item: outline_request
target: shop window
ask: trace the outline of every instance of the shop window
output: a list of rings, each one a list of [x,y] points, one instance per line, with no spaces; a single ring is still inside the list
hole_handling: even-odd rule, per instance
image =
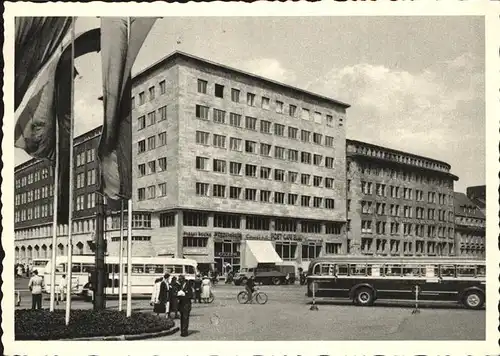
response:
[[[302,259],[305,260],[311,260],[318,257],[320,254],[322,246],[318,244],[310,244],[304,243],[302,246]]]
[[[276,253],[280,256],[282,260],[287,261],[294,260],[296,259],[295,254],[296,256],[297,244],[293,242],[276,242],[275,247]]]

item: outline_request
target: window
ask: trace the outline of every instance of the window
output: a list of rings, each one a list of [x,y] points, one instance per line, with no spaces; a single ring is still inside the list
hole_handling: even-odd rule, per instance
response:
[[[138,200],[140,201],[145,200],[146,195],[145,194],[145,188],[139,188],[138,191]]]
[[[271,122],[264,120],[260,120],[260,132],[265,133],[270,133],[271,126]]]
[[[310,198],[311,198],[310,196],[306,196],[302,195],[301,198],[301,206],[308,207],[310,206]]]
[[[257,192],[256,189],[245,188],[245,200],[255,201],[256,199]]]
[[[322,114],[319,112],[315,112],[314,115],[314,122],[317,123],[321,123],[322,121]]]
[[[333,147],[334,145],[334,138],[330,136],[325,136],[325,146],[329,147]]]
[[[245,167],[245,175],[248,176],[252,177],[256,177],[257,167],[256,165],[246,164]]]
[[[267,167],[261,167],[260,170],[260,178],[265,179],[269,179],[271,174],[271,168]]]
[[[241,193],[242,188],[238,187],[231,186],[230,189],[230,198],[233,199],[240,199]]]
[[[310,177],[310,175],[308,174],[301,174],[301,184],[305,185],[309,185]]]
[[[280,159],[285,159],[285,148],[276,146],[275,149],[275,158]]]
[[[284,103],[280,101],[276,101],[276,112],[278,113],[282,113],[280,114],[284,113]]]
[[[280,169],[275,169],[274,172],[274,179],[277,181],[284,181],[285,173],[285,171]]]
[[[234,102],[239,103],[240,97],[240,90],[236,89],[233,88],[231,91],[231,100]]]
[[[226,140],[226,136],[225,136],[214,134],[213,137],[213,144],[215,147],[224,148],[227,146],[225,144]]]
[[[153,112],[148,113],[147,115],[148,121],[147,119],[148,123],[148,126],[154,125],[156,122],[156,112],[153,111]]]
[[[215,159],[213,161],[213,171],[216,172],[222,173],[226,173],[226,161]]]
[[[234,113],[230,113],[230,125],[236,127],[241,127],[241,115]]]
[[[138,142],[138,153],[142,153],[146,151],[146,141],[144,140],[142,140]]]
[[[289,149],[288,152],[288,160],[293,162],[297,162],[298,160],[298,152],[297,150]]]
[[[313,206],[316,208],[321,208],[322,204],[322,198],[318,197],[314,197],[313,200]]]
[[[159,142],[158,147],[166,145],[167,141],[167,136],[166,132],[161,132],[163,133],[158,134],[158,140]]]
[[[309,142],[310,140],[310,131],[305,130],[301,130],[301,141],[305,142]]]
[[[297,139],[298,133],[298,129],[294,127],[288,127],[288,137],[292,139]]]
[[[196,143],[199,144],[204,145],[208,145],[209,143],[209,133],[207,132],[200,131],[196,131]]]
[[[138,121],[138,130],[141,130],[145,128],[146,126],[146,120],[145,116],[142,116],[137,119]]]
[[[209,107],[198,105],[196,105],[196,117],[200,119],[207,120],[209,120]]]
[[[156,161],[152,161],[148,162],[148,174],[151,174],[156,173]]]
[[[96,170],[94,169],[90,170],[89,170],[87,174],[87,185],[92,185],[96,184]]]
[[[252,153],[257,153],[256,146],[257,148],[257,143],[253,141],[250,141],[246,140],[245,143],[245,152]]]
[[[247,215],[245,218],[246,222],[246,226],[245,224],[246,229],[253,230],[266,230],[266,231],[270,230],[270,218],[263,217],[259,216],[251,216]]]
[[[334,158],[330,157],[326,157],[325,160],[325,167],[328,168],[334,168]]]
[[[140,92],[139,95],[139,105],[143,105],[145,102],[145,94],[144,92]]]
[[[323,177],[319,176],[314,176],[313,179],[313,185],[316,187],[320,187],[322,182]]]
[[[284,204],[284,200],[285,194],[281,192],[275,192],[274,197],[274,203],[277,204]]]
[[[214,115],[213,120],[214,122],[222,124],[225,124],[225,116],[226,112],[221,110],[215,109],[214,107],[213,112]]]
[[[331,115],[326,115],[326,125],[329,126],[334,126],[333,116]]]
[[[296,205],[298,197],[298,194],[295,194],[289,193],[288,196],[287,204],[292,205]]]
[[[302,112],[302,119],[305,120],[309,120],[310,118],[310,111],[308,109],[304,109],[303,107]]]
[[[297,172],[289,171],[288,174],[288,182],[293,183],[295,183],[297,180],[298,174]]]
[[[253,130],[254,130],[255,132],[256,128],[257,119],[252,117],[246,116],[245,119],[245,125],[246,129]]]
[[[265,190],[261,190],[260,193],[260,201],[263,202],[270,202],[271,196],[271,191]]]
[[[309,243],[311,244],[303,244],[302,247],[302,259],[305,260],[311,260],[317,258],[320,254],[322,246],[319,244],[313,244]]]
[[[230,162],[230,174],[235,175],[240,175],[241,173],[242,164],[237,162]]]
[[[289,115],[292,117],[296,117],[296,115],[297,107],[294,105],[289,105]]]
[[[139,175],[140,177],[145,175],[146,173],[146,165],[144,164],[140,164],[139,166],[138,164]]]
[[[150,101],[155,99],[155,87],[150,87],[149,90],[149,99]]]
[[[204,80],[198,79],[197,83],[198,85],[198,93],[201,93],[206,94],[207,92],[207,86],[208,82]]]
[[[147,141],[148,143],[148,150],[152,150],[156,148],[156,136],[153,136],[149,137]]]
[[[321,145],[322,143],[322,134],[316,133],[314,133],[313,136],[313,142],[316,144]]]
[[[164,80],[159,83],[160,89],[160,95],[162,95],[166,93],[166,84],[165,80]]]
[[[167,187],[166,183],[162,183],[158,185],[158,192],[159,190],[158,196],[161,197],[166,196],[167,194]]]
[[[275,135],[280,136],[284,136],[285,126],[280,124],[274,124],[274,131]]]
[[[290,261],[295,260],[296,256],[297,247],[297,243],[293,242],[287,242],[289,241],[284,242],[278,241],[280,242],[276,242],[275,248],[276,252],[281,258],[282,260],[286,261]]]
[[[201,170],[208,170],[208,160],[210,159],[203,157],[198,157],[197,155],[196,160],[196,169]]]
[[[334,186],[334,179],[332,178],[325,178],[325,188],[333,188]]]
[[[333,209],[335,208],[334,199],[329,198],[325,198],[325,208],[328,209]]]
[[[183,225],[186,226],[208,226],[208,213],[192,212],[184,212],[183,217]]]
[[[224,86],[219,84],[215,84],[214,93],[215,96],[219,98],[223,98],[224,96]]]
[[[214,197],[218,197],[225,198],[226,190],[226,186],[222,185],[214,184],[213,187],[213,195]]]
[[[270,156],[272,146],[268,144],[262,143],[260,145],[260,154],[263,156]]]
[[[268,110],[269,110],[269,104],[270,102],[269,98],[265,97],[262,97],[261,106],[263,109]]]
[[[230,139],[230,150],[235,151],[241,151],[242,141],[241,139],[232,137]]]
[[[301,163],[311,164],[311,154],[307,152],[301,152]]]
[[[154,199],[156,194],[155,189],[157,187],[153,186],[149,186],[147,190],[147,199]]]
[[[160,227],[170,227],[175,226],[175,213],[161,213],[159,217],[160,223]]]
[[[201,183],[197,182],[196,185],[196,195],[201,196],[208,196],[209,194],[209,184],[207,183]]]
[[[214,214],[214,227],[224,228],[239,229],[241,225],[241,219],[239,215],[225,214]]]
[[[313,161],[314,165],[320,166],[321,165],[323,156],[321,155],[315,154],[313,158]]]
[[[247,93],[247,105],[251,106],[255,106],[255,94],[251,93]]]

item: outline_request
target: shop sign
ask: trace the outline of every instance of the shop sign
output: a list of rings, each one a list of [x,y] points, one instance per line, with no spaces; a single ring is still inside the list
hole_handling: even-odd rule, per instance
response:
[[[233,232],[214,232],[214,238],[223,239],[231,239],[240,240],[242,239],[242,235],[241,233]]]
[[[248,234],[245,236],[246,240],[271,240],[270,236],[268,235],[252,235]]]
[[[218,252],[214,254],[216,255],[214,256],[219,257],[239,257],[240,255],[240,253],[238,252]]]
[[[187,231],[183,233],[183,237],[192,237],[205,238],[209,238],[213,235],[212,234],[211,232],[187,232]]]
[[[302,241],[303,239],[303,237],[301,235],[285,233],[272,233],[271,235],[271,239],[275,241]]]

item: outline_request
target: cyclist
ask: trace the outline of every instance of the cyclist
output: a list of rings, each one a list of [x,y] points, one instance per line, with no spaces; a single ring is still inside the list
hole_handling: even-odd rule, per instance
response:
[[[255,291],[255,276],[253,275],[251,275],[245,286],[246,291],[248,295],[248,300],[251,301],[252,299],[252,297]]]

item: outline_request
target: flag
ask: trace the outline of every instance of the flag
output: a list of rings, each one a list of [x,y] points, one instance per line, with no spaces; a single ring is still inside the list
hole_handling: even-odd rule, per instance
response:
[[[142,45],[157,18],[123,18],[102,17],[101,22],[101,35],[104,119],[103,128],[99,149],[103,191],[110,199],[130,199],[132,195],[132,142],[131,107],[131,69]]]

